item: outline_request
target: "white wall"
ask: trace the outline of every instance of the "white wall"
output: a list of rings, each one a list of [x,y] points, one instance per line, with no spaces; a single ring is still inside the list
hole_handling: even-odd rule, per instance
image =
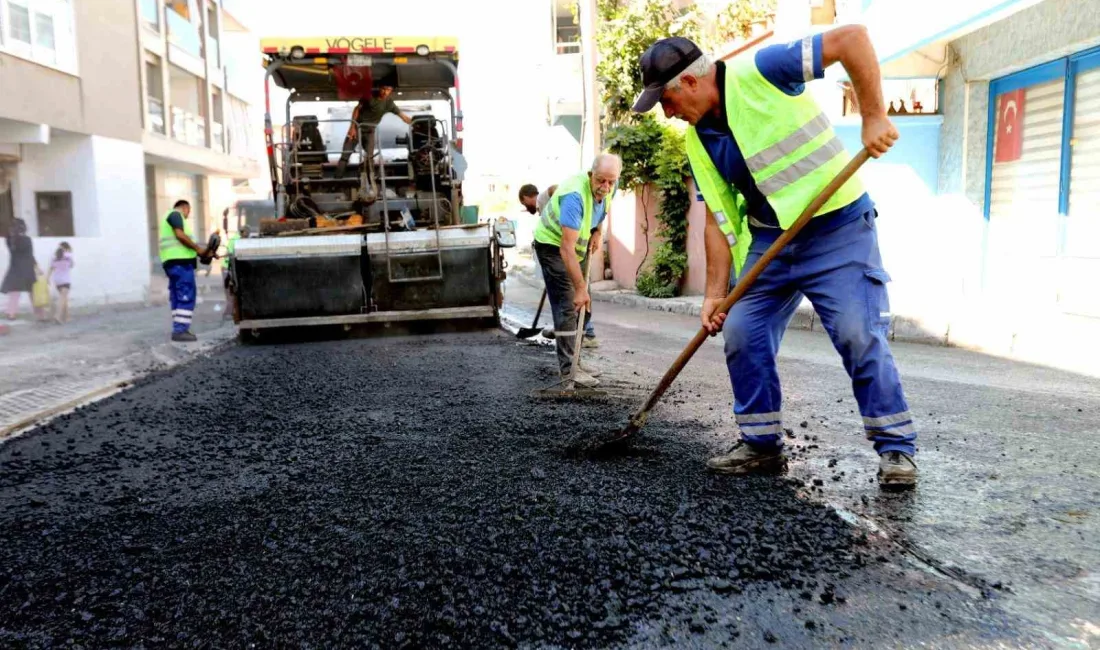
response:
[[[53,130],[49,145],[22,145],[22,160],[17,167],[16,194],[16,214],[26,221],[31,235],[38,234],[35,200],[35,192],[72,192],[74,232],[77,236],[97,236],[99,232],[95,213],[96,191],[92,137]]]
[[[50,146],[24,146],[22,160],[17,167],[15,183],[16,213],[27,221],[33,241],[36,260],[45,268],[61,240],[73,246],[75,264],[71,297],[74,305],[145,300],[149,282],[143,151],[140,144],[111,138],[72,135],[55,131]],[[72,191],[75,236],[60,238],[37,237],[34,194],[41,191]],[[9,262],[6,248],[0,247],[0,267],[6,271]]]

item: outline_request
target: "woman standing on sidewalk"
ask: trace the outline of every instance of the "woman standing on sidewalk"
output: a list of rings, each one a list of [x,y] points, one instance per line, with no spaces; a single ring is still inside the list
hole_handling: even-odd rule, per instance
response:
[[[7,236],[6,241],[10,256],[9,268],[0,287],[0,293],[7,294],[6,316],[10,320],[15,320],[18,307],[20,293],[25,293],[29,295],[40,271],[34,259],[32,241],[26,233],[27,229],[25,222],[21,219],[14,219],[11,233]]]
[[[61,242],[50,265],[49,277],[53,282],[59,296],[58,305],[58,310],[54,315],[54,319],[58,324],[67,323],[69,319],[69,293],[71,286],[71,271],[74,265],[71,246],[66,242]]]

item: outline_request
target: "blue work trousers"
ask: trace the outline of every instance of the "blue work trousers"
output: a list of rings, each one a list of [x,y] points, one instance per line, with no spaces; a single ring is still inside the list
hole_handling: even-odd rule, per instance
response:
[[[169,298],[172,311],[172,333],[180,333],[190,331],[196,300],[196,289],[195,270],[193,266],[177,264],[164,266],[169,283]]]
[[[734,394],[734,410],[743,441],[756,447],[783,446],[782,397],[776,358],[781,339],[803,296],[810,300],[849,373],[867,437],[879,454],[895,450],[912,455],[915,450],[916,430],[887,341],[890,313],[886,284],[890,278],[882,266],[875,225],[876,212],[872,210],[861,215],[815,219],[765,269],[746,295],[731,308],[723,328],[727,363]],[[745,271],[755,263],[781,232],[755,228]]]

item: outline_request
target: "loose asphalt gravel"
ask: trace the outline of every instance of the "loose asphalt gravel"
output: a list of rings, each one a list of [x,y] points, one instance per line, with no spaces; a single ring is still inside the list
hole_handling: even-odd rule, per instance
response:
[[[1005,619],[996,594],[976,595],[814,500],[811,487],[788,477],[733,479],[700,471],[708,450],[693,434],[705,425],[692,414],[713,407],[701,396],[671,392],[630,455],[600,462],[570,458],[564,449],[581,432],[617,427],[638,404],[639,387],[609,371],[610,400],[582,403],[535,401],[529,391],[552,382],[553,357],[546,348],[521,345],[501,332],[490,331],[236,347],[145,380],[131,389],[56,420],[0,447],[0,647],[550,647],[556,648],[760,646],[771,642],[785,647],[1027,644],[1035,642]]]

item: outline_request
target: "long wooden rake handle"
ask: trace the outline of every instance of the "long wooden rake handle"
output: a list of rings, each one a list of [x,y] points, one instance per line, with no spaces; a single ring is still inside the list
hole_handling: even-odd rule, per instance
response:
[[[768,265],[777,257],[784,247],[792,241],[820,209],[856,172],[870,157],[869,152],[863,148],[803,211],[799,217],[765,252],[761,257],[737,283],[719,306],[719,313],[726,314],[738,300],[742,298]],[[642,407],[631,419],[631,424],[635,427],[642,427],[650,410],[654,407],[709,335],[705,328],[700,329],[665,373]]]

